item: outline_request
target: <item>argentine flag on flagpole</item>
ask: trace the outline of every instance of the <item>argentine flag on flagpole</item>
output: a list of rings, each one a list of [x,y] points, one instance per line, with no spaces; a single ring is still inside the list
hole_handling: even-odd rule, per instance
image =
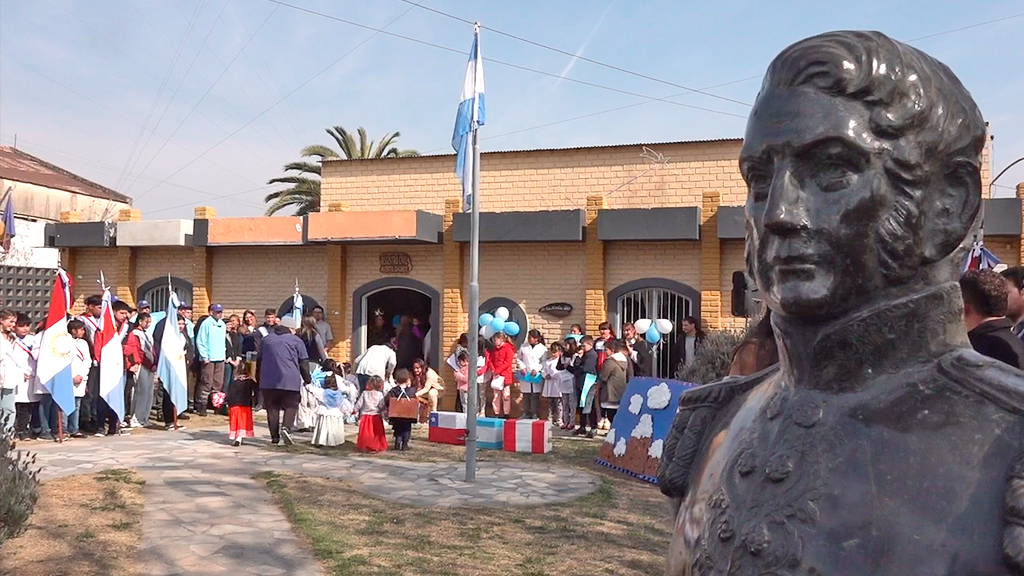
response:
[[[481,126],[485,124],[486,115],[485,110],[484,79],[479,40],[479,23],[474,28],[474,38],[469,58],[452,140],[452,145],[457,153],[456,172],[462,184],[463,190],[463,211],[470,212],[472,205],[472,184],[474,165],[474,159],[472,149],[472,134]]]
[[[187,370],[185,354],[185,342],[177,324],[177,309],[180,303],[174,291],[169,287],[169,297],[165,316],[166,320],[159,345],[159,354],[157,364],[157,375],[163,387],[168,393],[171,402],[175,408],[175,413],[180,414],[187,409]]]

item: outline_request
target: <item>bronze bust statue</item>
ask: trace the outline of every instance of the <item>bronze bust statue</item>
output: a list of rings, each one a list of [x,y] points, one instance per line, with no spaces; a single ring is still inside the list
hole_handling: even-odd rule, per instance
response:
[[[966,245],[977,235],[981,214],[981,159],[987,129],[976,103],[950,69],[922,52],[875,32],[832,32],[804,40],[785,49],[771,62],[750,116],[739,162],[746,184],[747,266],[771,312],[781,362],[759,374],[720,381],[683,394],[658,474],[659,485],[678,505],[667,569],[671,575],[910,575],[1024,575],[1024,373],[972,352],[962,321],[962,302],[957,282]]]

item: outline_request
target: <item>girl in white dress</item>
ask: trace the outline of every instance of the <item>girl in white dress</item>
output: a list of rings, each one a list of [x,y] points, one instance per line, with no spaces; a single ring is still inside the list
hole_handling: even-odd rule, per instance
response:
[[[316,411],[316,419],[312,437],[312,445],[329,447],[341,445],[345,442],[345,416],[352,413],[353,404],[339,391],[335,375],[330,374],[324,379],[323,388],[307,385],[307,390],[317,401],[319,405]]]

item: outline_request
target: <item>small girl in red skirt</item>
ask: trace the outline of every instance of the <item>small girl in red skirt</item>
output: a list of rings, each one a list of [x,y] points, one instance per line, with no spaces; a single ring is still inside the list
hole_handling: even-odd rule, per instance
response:
[[[381,413],[385,407],[385,397],[383,392],[384,380],[377,375],[368,380],[366,388],[360,395],[354,407],[354,411],[358,415],[359,423],[357,442],[357,449],[366,452],[382,452],[387,450],[388,443],[386,437],[383,419]]]
[[[255,437],[253,422],[253,416],[252,407],[255,401],[257,392],[257,384],[248,374],[248,363],[240,363],[234,370],[233,380],[228,383],[225,399],[229,409],[229,419],[230,427],[229,438],[234,446],[240,446],[244,437]]]

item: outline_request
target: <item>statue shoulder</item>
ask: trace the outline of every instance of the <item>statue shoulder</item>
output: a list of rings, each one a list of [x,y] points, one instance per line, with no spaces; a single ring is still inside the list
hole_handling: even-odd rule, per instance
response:
[[[778,365],[774,366],[752,375],[740,377],[730,377],[686,391],[681,395],[677,412],[671,429],[666,439],[657,477],[659,488],[667,497],[682,498],[689,487],[691,469],[698,454],[704,443],[705,436],[712,427],[719,413],[730,404],[778,372]]]
[[[1019,415],[1024,416],[1024,372],[1003,362],[982,355],[970,349],[961,349],[947,354],[940,359],[938,369],[940,374],[962,387],[988,400],[1002,409]]]

